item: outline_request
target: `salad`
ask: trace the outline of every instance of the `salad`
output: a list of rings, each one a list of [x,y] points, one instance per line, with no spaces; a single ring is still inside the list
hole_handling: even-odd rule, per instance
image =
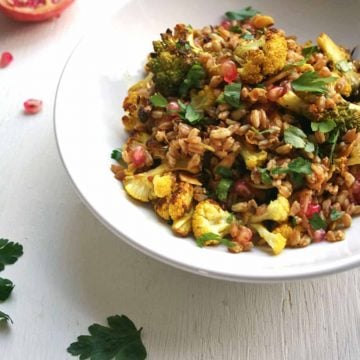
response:
[[[248,251],[255,246],[267,245],[278,255],[285,247],[298,248],[322,241],[334,242],[345,239],[345,229],[351,226],[352,218],[360,213],[360,104],[360,63],[352,58],[351,52],[337,44],[329,35],[321,33],[316,42],[299,43],[296,38],[275,27],[273,18],[248,7],[236,12],[228,12],[221,24],[197,29],[178,23],[173,30],[168,29],[153,44],[154,51],[148,55],[144,78],[130,88],[123,103],[124,113],[122,122],[129,135],[126,143],[112,152],[112,158],[118,162],[111,169],[130,197],[144,203],[150,203],[158,217],[168,224],[176,235],[186,237],[192,234],[200,247],[222,245],[233,253]]]

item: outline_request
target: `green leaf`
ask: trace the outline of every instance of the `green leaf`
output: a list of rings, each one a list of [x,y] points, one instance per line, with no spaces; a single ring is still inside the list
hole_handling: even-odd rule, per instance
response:
[[[233,176],[232,171],[230,168],[222,166],[217,166],[215,171],[217,175],[218,175],[224,178],[231,178]]]
[[[308,141],[305,146],[304,150],[309,153],[311,153],[315,151],[315,147],[314,143],[313,143],[309,141]]]
[[[294,91],[307,92],[319,94],[327,94],[328,90],[327,84],[334,82],[337,78],[335,77],[322,77],[315,71],[310,71],[304,73],[298,78],[292,82],[292,87]]]
[[[133,322],[124,315],[115,315],[107,319],[109,327],[102,326],[98,324],[91,325],[89,328],[90,335],[77,337],[77,342],[72,343],[67,350],[71,355],[80,357],[80,360],[90,359],[95,360],[109,360],[113,359],[120,360],[142,360],[146,358],[147,354],[141,339],[141,329],[137,330]]]
[[[318,52],[319,52],[319,50],[318,46],[314,45],[312,46],[306,47],[302,49],[302,54],[305,58],[305,61],[308,61],[312,55]]]
[[[242,88],[242,84],[240,83],[231,83],[233,84],[226,85],[224,88],[224,98],[225,102],[235,108],[239,108],[241,106],[240,101],[240,93]]]
[[[342,60],[337,63],[336,64],[336,68],[340,71],[344,73],[351,71],[353,68],[353,66],[351,62],[344,60]]]
[[[344,214],[344,212],[343,211],[339,211],[333,208],[332,207],[330,214],[330,220],[333,221],[339,220]]]
[[[0,322],[3,321],[10,321],[12,324],[13,322],[9,315],[0,311]]]
[[[327,142],[332,145],[331,147],[329,157],[331,163],[333,160],[334,153],[338,139],[340,134],[340,130],[339,129],[335,129],[332,133],[331,131],[329,138]]]
[[[232,224],[233,223],[235,219],[235,215],[231,213],[227,219],[226,218],[226,222],[229,224]]]
[[[337,125],[335,121],[330,119],[325,121],[319,122],[313,122],[311,123],[311,127],[312,131],[319,131],[323,133],[328,133],[332,131]]]
[[[246,40],[253,40],[255,39],[254,35],[248,32],[245,33],[240,37]]]
[[[187,74],[186,77],[183,82],[180,86],[179,90],[179,94],[183,97],[187,96],[188,93],[190,89],[195,88],[200,88],[202,80],[204,80],[206,76],[206,72],[203,67],[199,64],[194,64],[190,69]]]
[[[150,102],[156,107],[166,108],[168,104],[168,103],[167,99],[160,94],[158,92],[150,97]]]
[[[271,185],[272,183],[272,179],[268,170],[264,168],[259,168],[258,170],[260,173],[261,182],[266,185]]]
[[[306,64],[306,59],[302,59],[304,60],[296,61],[298,62],[289,63],[285,66],[283,70],[287,71],[287,70],[302,66]]]
[[[216,194],[217,196],[220,201],[224,201],[227,199],[228,193],[233,183],[233,180],[222,178],[224,179],[221,179],[217,186],[216,190]]]
[[[22,245],[13,242],[9,242],[9,240],[0,238],[0,271],[2,271],[6,265],[14,264],[23,253],[23,249]]]
[[[114,149],[111,154],[111,158],[119,162],[122,161],[123,161],[122,154],[122,149],[120,148],[116,149]]]
[[[311,162],[308,160],[301,157],[298,157],[291,161],[288,166],[289,171],[295,173],[308,175],[312,173],[311,166]]]
[[[191,124],[195,124],[199,122],[203,119],[203,113],[200,111],[195,110],[193,106],[190,104],[186,106],[185,119],[186,120]]]
[[[250,6],[249,6],[247,7],[246,7],[237,12],[229,11],[225,13],[225,16],[230,20],[239,20],[243,21],[255,16],[255,15],[259,13],[260,12],[254,9]]]
[[[301,129],[294,126],[289,126],[284,132],[284,141],[288,144],[292,145],[295,148],[305,148],[307,135],[306,137],[306,135]]]
[[[0,301],[5,301],[10,295],[14,287],[14,285],[10,280],[6,279],[0,278]]]
[[[230,31],[236,33],[240,34],[244,31],[243,30],[240,26],[237,25],[235,26],[230,27]]]
[[[326,221],[318,214],[320,213],[316,213],[312,215],[312,216],[309,220],[310,225],[311,225],[314,230],[326,229],[327,225]]]
[[[235,246],[236,244],[233,242],[227,239],[222,238],[219,234],[217,234],[209,232],[202,235],[196,239],[196,242],[199,247],[204,247],[208,241],[215,240],[229,248],[231,248]]]

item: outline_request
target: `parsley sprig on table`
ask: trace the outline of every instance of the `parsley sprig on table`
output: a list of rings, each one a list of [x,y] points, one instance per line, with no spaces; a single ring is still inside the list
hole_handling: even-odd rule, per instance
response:
[[[146,358],[147,353],[141,339],[141,335],[142,327],[138,330],[130,319],[124,315],[115,315],[107,319],[109,328],[98,324],[93,324],[88,328],[90,335],[77,337],[77,342],[72,343],[67,350],[72,356],[79,356],[80,360],[90,359],[103,360],[142,360]]]
[[[3,271],[6,265],[14,264],[23,253],[23,249],[22,245],[10,241],[6,239],[0,238],[0,271]],[[14,285],[10,280],[6,279],[0,277],[0,301],[4,301],[8,299],[14,287]],[[0,311],[0,321],[12,321],[10,317],[6,314]]]

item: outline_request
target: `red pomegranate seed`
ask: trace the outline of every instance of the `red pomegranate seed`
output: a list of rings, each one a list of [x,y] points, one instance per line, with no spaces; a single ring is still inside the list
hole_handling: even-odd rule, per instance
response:
[[[228,30],[230,29],[232,24],[231,21],[227,20],[223,20],[220,25],[221,26],[225,29]]]
[[[319,204],[316,204],[310,203],[307,208],[305,213],[306,217],[311,218],[315,213],[319,213],[321,209],[321,208]]]
[[[275,102],[286,93],[286,88],[279,86],[273,86],[267,93],[267,97],[269,101]]]
[[[41,100],[31,99],[30,99],[24,102],[24,110],[26,114],[35,114],[41,111],[42,110],[42,106],[43,104]]]
[[[234,192],[243,198],[247,198],[251,197],[252,193],[251,190],[246,182],[242,180],[239,180],[235,182],[233,189]]]
[[[314,232],[313,238],[314,242],[320,242],[324,240],[326,233],[327,232],[323,229],[319,229]]]
[[[131,153],[131,161],[135,167],[139,167],[143,166],[146,160],[146,156],[145,151],[143,147],[139,145],[134,148]]]
[[[180,107],[178,103],[174,101],[172,101],[168,103],[167,107],[167,111],[172,112],[170,113],[177,112],[180,110]]]
[[[236,64],[233,61],[229,60],[225,60],[221,65],[221,69],[225,82],[230,83],[232,83],[237,77],[238,76]]]
[[[8,66],[13,60],[13,57],[11,53],[9,52],[4,52],[1,54],[0,61],[0,68],[4,68]]]

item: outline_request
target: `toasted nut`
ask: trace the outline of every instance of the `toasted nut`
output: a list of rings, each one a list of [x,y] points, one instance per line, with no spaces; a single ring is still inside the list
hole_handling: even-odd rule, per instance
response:
[[[275,21],[274,20],[272,17],[264,15],[257,15],[253,18],[252,22],[255,27],[259,29],[261,28],[268,27],[274,24]]]

